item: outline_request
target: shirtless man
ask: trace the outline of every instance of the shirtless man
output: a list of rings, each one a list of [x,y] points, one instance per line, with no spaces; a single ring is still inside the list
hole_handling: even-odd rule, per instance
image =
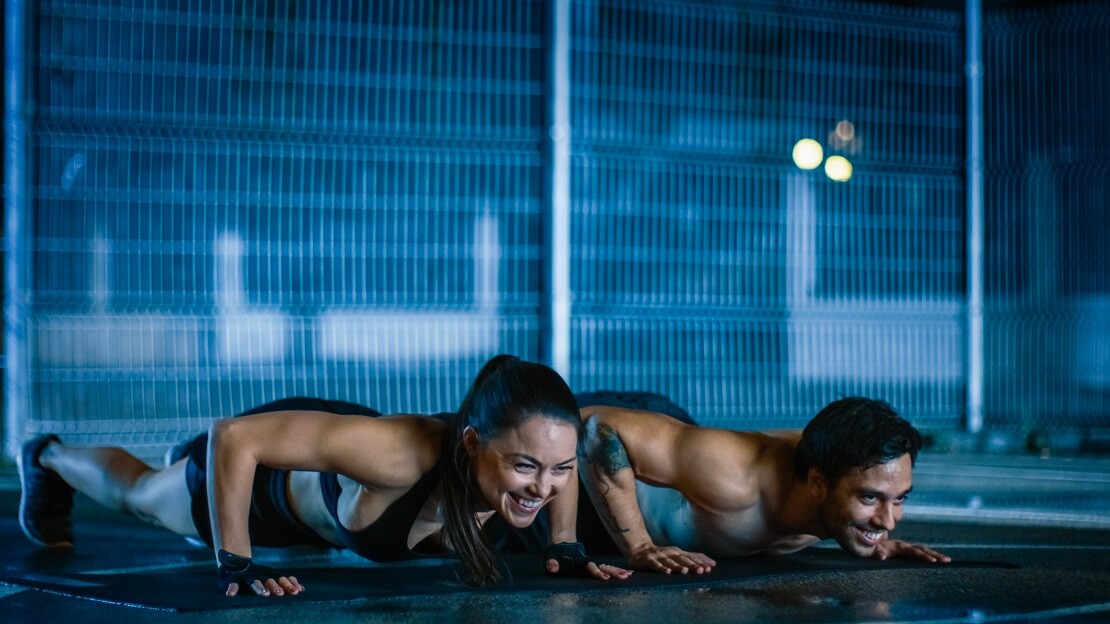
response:
[[[707,573],[717,563],[711,558],[794,552],[825,539],[835,539],[844,550],[859,556],[876,558],[907,557],[945,563],[951,559],[929,548],[888,537],[903,514],[902,505],[912,488],[912,468],[921,444],[920,434],[885,402],[852,396],[829,403],[803,430],[758,433],[696,426],[659,413],[618,407],[584,406],[581,411],[586,424],[581,460],[583,481],[607,533],[633,567],[668,573]]]

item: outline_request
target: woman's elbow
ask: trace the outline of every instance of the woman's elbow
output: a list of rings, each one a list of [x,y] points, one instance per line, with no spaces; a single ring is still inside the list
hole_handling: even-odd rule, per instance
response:
[[[209,447],[210,451],[215,451],[222,448],[234,448],[241,446],[243,437],[241,424],[235,418],[224,418],[213,421],[209,427]]]

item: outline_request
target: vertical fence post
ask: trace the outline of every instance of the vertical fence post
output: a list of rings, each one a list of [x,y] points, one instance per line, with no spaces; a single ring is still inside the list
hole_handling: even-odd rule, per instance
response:
[[[27,64],[29,60],[26,55],[27,3],[22,0],[7,0],[6,5],[6,44],[5,83],[7,96],[5,110],[5,134],[4,210],[6,247],[4,261],[4,385],[3,389],[5,449],[9,457],[15,457],[18,450],[19,434],[28,415],[29,401],[27,297],[28,257],[27,253],[29,186],[27,150]]]
[[[982,12],[980,0],[967,0],[965,17],[966,29],[967,125],[967,307],[966,311],[967,385],[966,426],[969,432],[978,433],[983,427],[984,363],[983,313],[984,285],[983,246],[984,195],[983,186],[983,139]]]
[[[569,4],[570,0],[549,0],[548,12],[547,137],[548,150],[546,195],[547,215],[545,231],[546,263],[545,358],[550,366],[566,378],[569,374],[570,360],[570,192],[569,167],[570,163],[569,76]]]

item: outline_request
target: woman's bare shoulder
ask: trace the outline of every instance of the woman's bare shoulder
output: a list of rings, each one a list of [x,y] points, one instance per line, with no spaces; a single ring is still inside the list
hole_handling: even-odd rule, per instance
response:
[[[442,450],[443,439],[449,428],[449,423],[438,418],[425,415],[400,413],[385,415],[376,419],[383,428],[388,430],[389,434],[384,437],[376,449],[385,456],[394,455],[394,460],[399,459],[395,456],[399,451],[411,459],[413,467],[420,473],[426,472],[438,463]]]

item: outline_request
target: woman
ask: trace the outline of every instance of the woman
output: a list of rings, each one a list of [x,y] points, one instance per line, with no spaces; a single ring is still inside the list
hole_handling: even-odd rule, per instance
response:
[[[279,410],[214,421],[206,444],[203,437],[189,445],[186,457],[158,471],[119,448],[68,448],[55,436],[40,436],[26,443],[19,461],[23,488],[19,520],[27,537],[47,547],[73,546],[69,515],[74,489],[104,504],[185,536],[205,540],[217,552],[219,586],[229,597],[248,587],[257,595],[295,595],[304,589],[297,579],[252,562],[252,545],[280,547],[303,544],[345,547],[374,560],[394,560],[454,552],[460,557],[468,584],[483,585],[497,580],[493,558],[480,533],[481,525],[496,515],[513,528],[529,527],[539,511],[550,503],[552,548],[548,558],[548,571],[584,572],[598,578],[627,577],[630,571],[589,561],[575,539],[576,486],[576,453],[582,427],[575,400],[565,382],[549,367],[499,355],[482,367],[457,413],[448,421],[428,416],[396,415],[377,418],[333,413],[352,410],[286,409],[288,403],[274,404]]]

